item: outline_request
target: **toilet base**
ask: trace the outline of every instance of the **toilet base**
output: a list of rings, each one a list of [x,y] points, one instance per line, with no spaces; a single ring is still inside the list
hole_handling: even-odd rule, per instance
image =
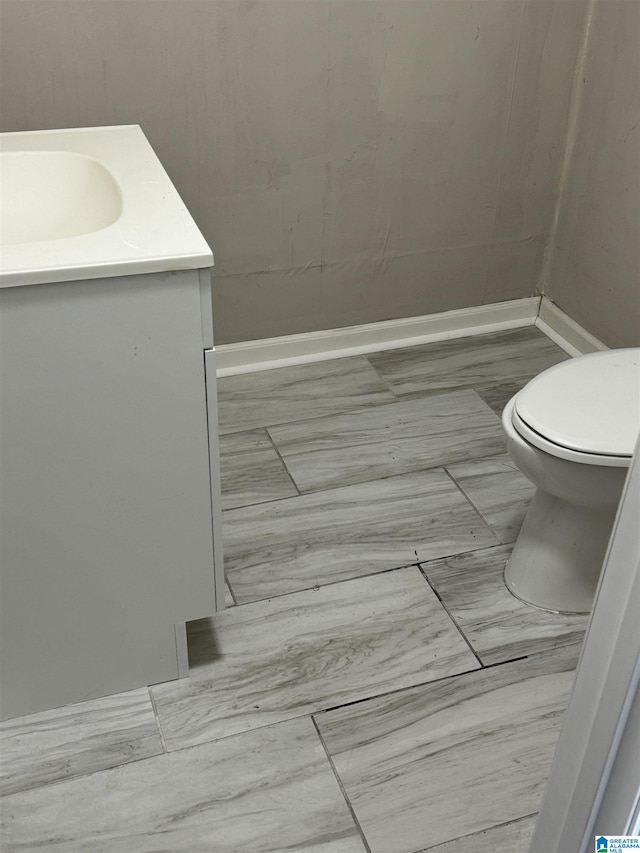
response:
[[[616,514],[616,506],[593,507],[570,504],[539,489],[535,494],[527,513],[513,551],[505,570],[505,582],[509,590],[517,597],[527,603],[551,611],[569,613],[586,613],[590,612]]]

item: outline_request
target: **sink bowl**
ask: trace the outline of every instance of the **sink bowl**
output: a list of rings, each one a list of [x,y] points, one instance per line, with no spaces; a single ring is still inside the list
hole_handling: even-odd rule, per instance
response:
[[[153,273],[168,273],[187,269],[202,270],[213,265],[213,254],[138,124],[108,127],[60,129],[0,133],[0,288]]]
[[[122,196],[117,183],[104,166],[92,157],[73,152],[45,151],[0,152],[0,243],[4,245],[61,239],[98,231],[112,224],[120,217],[122,210]]]

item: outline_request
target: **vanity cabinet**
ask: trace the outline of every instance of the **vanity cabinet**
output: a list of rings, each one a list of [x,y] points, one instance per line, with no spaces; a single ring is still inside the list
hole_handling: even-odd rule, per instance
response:
[[[9,718],[188,675],[185,622],[210,616],[224,605],[215,374],[209,269],[189,269],[1,288],[0,297],[0,717]]]

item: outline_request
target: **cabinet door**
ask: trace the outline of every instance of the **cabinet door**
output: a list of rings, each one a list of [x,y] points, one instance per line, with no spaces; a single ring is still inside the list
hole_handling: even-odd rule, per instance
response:
[[[207,395],[208,431],[209,441],[209,455],[213,536],[216,601],[216,610],[222,610],[225,606],[225,585],[223,560],[221,483],[220,472],[217,399],[216,364],[215,347],[204,351]]]

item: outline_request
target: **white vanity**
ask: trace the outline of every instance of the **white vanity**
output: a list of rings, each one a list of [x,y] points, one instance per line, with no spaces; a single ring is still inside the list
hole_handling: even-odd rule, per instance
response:
[[[138,126],[0,134],[0,172],[2,208],[0,260],[0,718],[9,718],[188,675],[185,622],[208,616],[224,606],[215,376],[210,281],[212,254]]]

